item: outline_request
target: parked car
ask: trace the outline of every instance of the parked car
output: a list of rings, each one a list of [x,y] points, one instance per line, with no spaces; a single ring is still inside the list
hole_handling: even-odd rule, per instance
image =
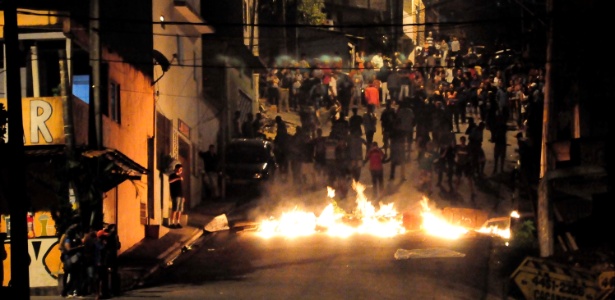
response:
[[[488,63],[490,68],[494,68],[500,70],[504,70],[510,67],[516,63],[522,61],[522,57],[520,52],[512,49],[504,49],[500,50],[496,50],[490,58]]]
[[[273,180],[277,169],[277,165],[273,151],[273,143],[268,140],[257,138],[241,138],[232,140],[226,145],[225,154],[225,177],[229,185],[256,184],[264,183]]]

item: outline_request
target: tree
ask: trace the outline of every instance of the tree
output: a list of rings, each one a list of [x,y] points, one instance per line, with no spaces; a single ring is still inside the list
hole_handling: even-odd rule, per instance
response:
[[[327,17],[324,11],[325,5],[324,0],[298,0],[297,6],[298,16],[301,23],[312,25],[323,25]]]

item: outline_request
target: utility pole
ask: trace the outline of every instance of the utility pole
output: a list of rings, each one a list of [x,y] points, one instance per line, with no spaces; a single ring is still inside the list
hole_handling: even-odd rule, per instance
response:
[[[68,187],[75,191],[74,194],[76,198],[76,202],[79,203],[80,197],[79,199],[80,194],[74,180],[73,169],[77,163],[75,157],[75,146],[74,125],[73,110],[72,91],[68,75],[69,74],[68,70],[66,52],[65,50],[59,50],[60,87],[60,94],[62,98],[63,106],[63,110],[64,132],[66,148],[65,147],[67,161],[66,165],[68,170],[69,177],[68,178]]]
[[[4,37],[6,48],[6,65],[8,132],[8,153],[11,161],[16,167],[12,168],[8,181],[10,187],[7,192],[11,218],[11,290],[12,297],[16,299],[30,299],[29,272],[30,259],[28,249],[27,226],[27,210],[30,202],[26,195],[25,173],[24,132],[23,126],[21,84],[20,78],[18,29],[16,0],[4,0],[3,4],[4,18]]]
[[[90,123],[93,119],[93,137],[91,134],[89,144],[99,151],[102,147],[102,125],[101,102],[101,83],[100,64],[101,60],[100,47],[100,39],[99,35],[100,25],[99,16],[100,18],[99,0],[90,0],[90,26],[89,30],[90,54],[90,59],[92,82],[92,101],[91,110],[93,107],[93,115],[90,115],[91,118]]]
[[[543,121],[541,145],[540,180],[538,189],[537,210],[537,228],[539,247],[541,257],[547,257],[553,255],[553,225],[550,200],[551,194],[550,184],[547,175],[552,166],[551,161],[551,157],[548,151],[547,144],[550,140],[551,136],[551,130],[550,119],[553,101],[552,82],[552,68],[553,30],[553,0],[547,0],[547,14],[548,18],[547,33],[547,41],[545,73],[544,101],[543,112]]]
[[[108,88],[106,87],[101,87],[101,59],[100,36],[100,0],[90,0],[90,25],[89,29],[90,55],[90,59],[92,82],[90,113],[90,138],[89,142],[90,146],[97,150],[103,149],[102,136],[102,123],[101,100],[101,88]],[[102,214],[103,210],[102,195],[95,191],[92,196],[92,204],[87,210],[92,214],[89,220],[91,220],[89,225],[99,229],[102,224]],[[100,176],[101,169],[100,162],[97,162],[95,176]]]

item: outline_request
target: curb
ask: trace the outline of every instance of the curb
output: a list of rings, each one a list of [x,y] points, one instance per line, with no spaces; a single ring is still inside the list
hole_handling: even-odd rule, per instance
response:
[[[189,238],[185,243],[176,243],[166,251],[159,256],[162,262],[153,266],[153,267],[148,270],[130,286],[126,288],[129,290],[138,287],[143,286],[148,279],[154,275],[161,269],[165,268],[170,265],[172,265],[174,260],[182,254],[184,247],[189,247],[199,238],[203,235],[203,229],[198,228],[194,227],[194,229]]]

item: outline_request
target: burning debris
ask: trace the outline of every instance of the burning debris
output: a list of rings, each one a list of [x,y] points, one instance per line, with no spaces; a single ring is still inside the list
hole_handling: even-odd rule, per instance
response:
[[[452,209],[436,210],[434,206],[430,207],[429,200],[424,196],[420,203],[421,213],[406,212],[401,215],[395,208],[393,203],[384,203],[380,202],[377,209],[364,195],[365,186],[355,181],[352,188],[357,192],[356,207],[351,212],[347,212],[335,202],[335,191],[328,186],[328,193],[329,203],[319,215],[296,208],[290,210],[283,213],[277,218],[273,217],[257,222],[256,233],[263,238],[270,238],[275,236],[292,237],[308,236],[317,233],[322,233],[337,237],[346,237],[356,234],[367,234],[380,237],[393,237],[413,231],[421,231],[429,235],[446,239],[458,239],[471,232],[486,234],[502,237],[506,239],[510,238],[510,217],[487,219],[487,214],[479,210],[467,209]]]

